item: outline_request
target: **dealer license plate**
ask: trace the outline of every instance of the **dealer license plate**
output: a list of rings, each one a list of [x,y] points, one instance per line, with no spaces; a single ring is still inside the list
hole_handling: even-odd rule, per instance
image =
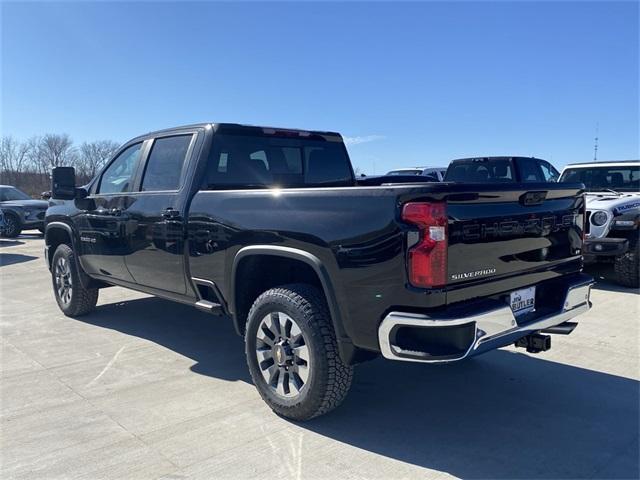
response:
[[[535,286],[514,291],[510,293],[510,305],[512,310],[515,315],[522,315],[531,312],[535,310]]]

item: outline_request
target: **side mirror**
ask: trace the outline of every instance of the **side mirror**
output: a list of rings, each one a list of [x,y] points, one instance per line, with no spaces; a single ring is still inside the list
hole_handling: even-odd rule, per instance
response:
[[[44,200],[49,200],[51,197],[51,192],[49,191],[45,191],[41,193],[41,198]]]
[[[71,200],[76,198],[75,173],[75,169],[72,167],[55,167],[52,171],[52,180],[51,197],[55,199]]]

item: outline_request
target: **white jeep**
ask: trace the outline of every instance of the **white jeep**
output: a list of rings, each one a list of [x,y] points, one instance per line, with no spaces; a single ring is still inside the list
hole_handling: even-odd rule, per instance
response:
[[[621,285],[638,288],[640,281],[639,265],[640,257],[639,247],[640,203],[640,160],[633,161],[601,162],[570,164],[564,169],[558,182],[583,182],[586,187],[586,239],[584,245],[585,262],[613,262],[617,280]]]

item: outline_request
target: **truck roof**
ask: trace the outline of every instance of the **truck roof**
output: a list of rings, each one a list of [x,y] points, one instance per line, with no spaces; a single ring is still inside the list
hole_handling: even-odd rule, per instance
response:
[[[568,164],[565,168],[572,167],[581,168],[585,168],[597,166],[619,166],[640,165],[640,160],[617,160],[615,161],[607,161],[585,162],[581,162]]]
[[[531,157],[519,156],[480,156],[476,157],[472,157],[455,159],[451,161],[451,163],[458,162],[478,161],[501,160],[512,160],[518,158],[522,159],[543,160],[539,158],[530,156]]]
[[[342,141],[342,137],[339,133],[330,131],[312,130],[286,128],[266,126],[261,126],[233,123],[217,123],[211,122],[209,123],[201,123],[191,124],[173,127],[150,132],[139,136],[137,138],[169,133],[174,131],[197,128],[212,128],[215,132],[224,133],[230,133],[250,135],[251,134],[281,134],[296,135],[302,137],[314,136],[337,137]]]
[[[446,166],[418,166],[414,167],[411,167],[395,168],[389,171],[411,171],[415,170],[436,169],[445,169],[448,167]]]

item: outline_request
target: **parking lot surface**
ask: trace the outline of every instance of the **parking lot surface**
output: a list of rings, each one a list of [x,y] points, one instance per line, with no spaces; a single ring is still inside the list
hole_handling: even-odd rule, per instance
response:
[[[569,336],[553,336],[551,351],[534,356],[510,347],[457,364],[434,366],[378,360],[357,366],[351,393],[339,410],[301,425],[279,418],[270,411],[251,384],[243,353],[243,344],[227,319],[214,317],[185,306],[115,287],[101,291],[97,311],[79,319],[66,318],[57,308],[42,253],[43,239],[27,235],[14,240],[0,239],[1,334],[0,383],[0,478],[127,478],[131,479],[228,478],[385,478],[639,478],[639,294],[607,281],[608,269],[593,272],[601,279],[592,292],[593,310],[579,318],[580,326]]]

